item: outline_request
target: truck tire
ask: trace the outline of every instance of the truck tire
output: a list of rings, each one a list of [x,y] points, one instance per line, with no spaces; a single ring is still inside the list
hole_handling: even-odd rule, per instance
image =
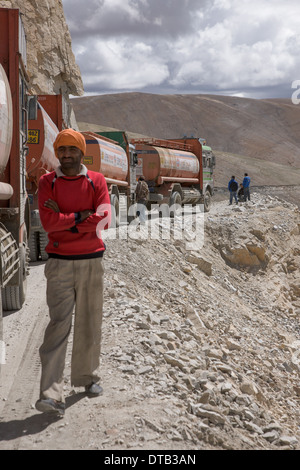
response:
[[[2,289],[2,302],[3,310],[8,311],[21,309],[26,297],[27,283],[27,270],[28,266],[27,253],[27,239],[25,244],[20,245],[20,261],[19,282],[19,286],[7,286]]]
[[[3,363],[4,365],[5,363],[5,348],[3,338],[3,312],[2,301],[1,288],[0,290],[0,378],[2,373],[1,368]]]
[[[204,196],[204,212],[209,212],[211,205],[211,196],[210,191],[206,190],[208,191],[205,191]]]
[[[48,259],[48,255],[45,249],[48,243],[48,236],[46,232],[42,231],[40,231],[38,235],[39,235],[39,251],[42,261],[46,261]]]
[[[163,200],[163,196],[162,194],[150,193],[149,196],[149,200],[150,204],[152,202],[159,202]]]
[[[180,212],[181,214],[182,200],[181,196],[179,192],[175,191],[176,192],[173,192],[170,198],[169,204],[170,208],[170,217],[173,218],[174,218],[175,215],[179,215]]]
[[[37,231],[33,231],[30,236],[29,241],[29,255],[30,261],[34,262],[38,260],[39,256],[39,246],[38,233]]]

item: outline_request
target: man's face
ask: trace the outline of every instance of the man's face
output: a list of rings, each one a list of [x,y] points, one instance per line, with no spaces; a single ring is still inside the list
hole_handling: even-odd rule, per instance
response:
[[[64,172],[78,174],[81,165],[82,153],[80,149],[74,146],[60,146],[57,150],[57,154],[61,167],[62,171]]]

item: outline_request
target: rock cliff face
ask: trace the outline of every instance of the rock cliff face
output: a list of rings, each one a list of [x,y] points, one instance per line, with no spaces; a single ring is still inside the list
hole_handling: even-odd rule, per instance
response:
[[[74,55],[72,51],[71,38],[65,19],[61,0],[22,0],[0,0],[0,7],[11,8],[18,8],[21,13],[27,40],[27,67],[30,78],[30,85],[32,93],[37,94],[57,94],[62,93],[67,99],[69,94],[79,96],[83,95],[83,86],[80,71],[75,61]]]

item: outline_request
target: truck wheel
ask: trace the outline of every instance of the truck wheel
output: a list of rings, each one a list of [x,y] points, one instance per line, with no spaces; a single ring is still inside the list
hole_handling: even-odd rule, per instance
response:
[[[209,212],[211,205],[211,195],[209,191],[207,191],[209,190],[205,191],[204,198],[204,212]]]
[[[42,261],[46,261],[48,259],[48,255],[45,249],[48,243],[48,236],[46,232],[42,231],[41,230],[38,234],[39,240],[39,250]]]
[[[182,201],[180,193],[175,191],[176,192],[173,192],[170,198],[169,207],[170,205],[170,216],[172,219],[175,215],[179,215],[181,212],[182,205]]]
[[[20,261],[19,282],[19,286],[6,286],[2,291],[2,300],[3,310],[9,311],[12,310],[17,310],[21,309],[26,297],[27,285],[27,271],[28,267],[27,250],[27,237],[25,232],[24,234],[24,241],[22,245],[20,245]]]
[[[119,225],[120,220],[119,213],[119,202],[118,197],[114,194],[112,194],[110,199],[111,199],[112,212],[111,213],[111,226],[112,228],[120,226]]]
[[[38,232],[34,231],[33,231],[30,236],[29,241],[29,257],[31,262],[37,261],[39,257],[39,249],[38,242],[39,244],[38,237]]]
[[[5,363],[5,355],[3,337],[3,312],[2,303],[1,288],[0,290],[0,378],[1,376],[1,365]]]

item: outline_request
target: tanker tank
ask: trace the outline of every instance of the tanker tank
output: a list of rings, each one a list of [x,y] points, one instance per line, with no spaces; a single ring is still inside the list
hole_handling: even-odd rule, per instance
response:
[[[179,182],[182,184],[199,184],[199,170],[200,168],[198,158],[191,152],[178,149],[167,148],[137,143],[136,146],[136,150],[139,160],[139,173],[143,175],[148,182],[155,182],[156,185],[160,185],[166,182]]]
[[[90,171],[101,172],[104,176],[108,185],[111,184],[115,184],[119,186],[128,186],[127,176],[128,178],[128,159],[125,150],[119,145],[111,140],[104,137],[100,138],[99,135],[89,132],[82,132],[83,135],[86,141],[86,153],[83,159],[83,163]]]
[[[4,172],[8,162],[10,154],[12,141],[13,123],[12,100],[9,83],[5,71],[0,63],[0,174],[2,175]],[[11,185],[4,182],[0,182],[0,200],[9,200],[13,193],[13,189]]]

